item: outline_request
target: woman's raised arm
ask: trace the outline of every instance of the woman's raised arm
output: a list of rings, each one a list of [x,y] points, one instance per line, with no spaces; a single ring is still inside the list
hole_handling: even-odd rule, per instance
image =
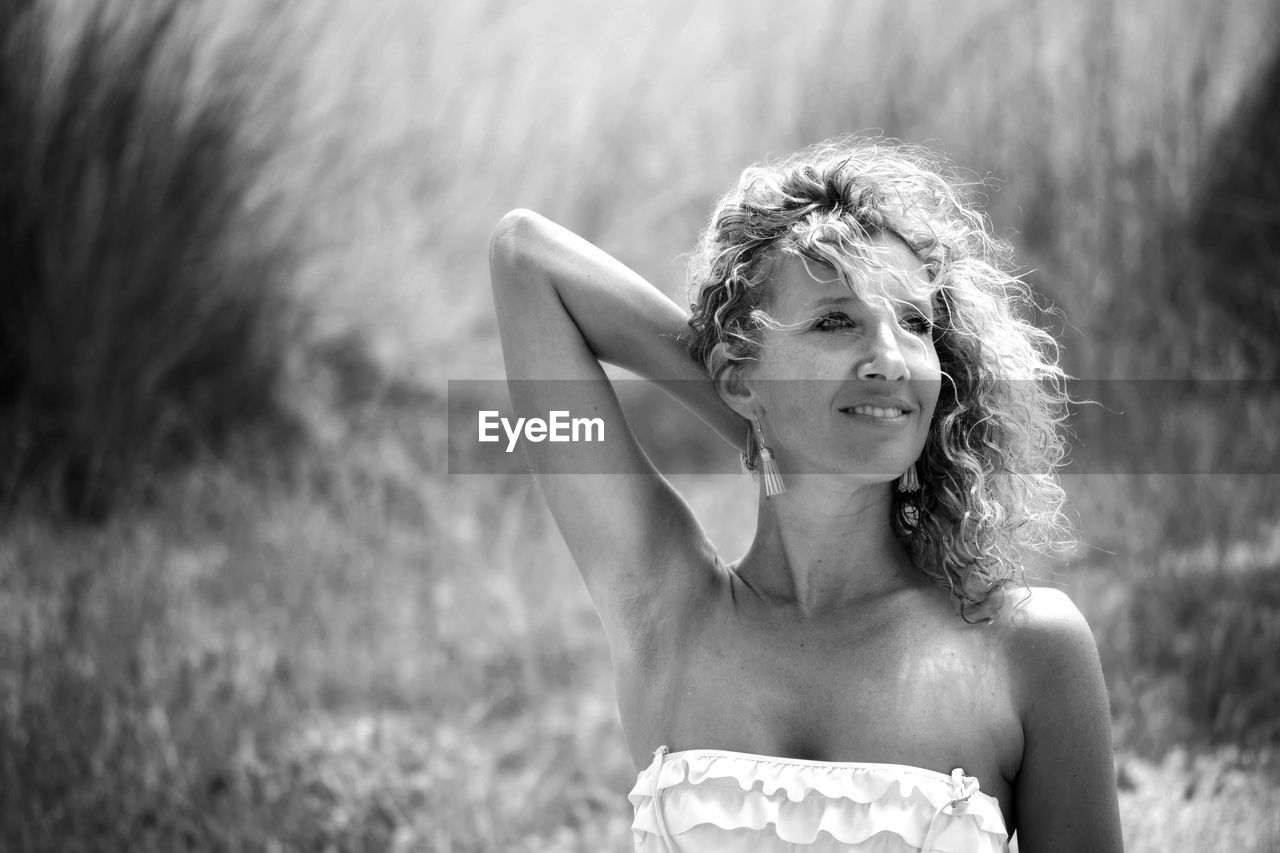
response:
[[[687,356],[684,340],[686,313],[640,276],[586,240],[532,212],[516,210],[503,217],[495,230],[490,251],[491,278],[511,398],[516,416],[546,418],[553,410],[603,420],[606,441],[598,443],[524,443],[525,451],[607,629],[612,636],[633,634],[641,621],[671,595],[680,596],[701,574],[694,566],[714,566],[711,550],[690,510],[648,460],[630,430],[600,361],[616,364],[661,385],[730,442],[741,443],[746,424],[721,401],[704,370]]]

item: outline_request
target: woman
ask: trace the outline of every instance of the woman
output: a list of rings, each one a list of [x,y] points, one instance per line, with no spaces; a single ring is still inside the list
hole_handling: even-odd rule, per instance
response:
[[[1022,585],[1018,552],[1062,542],[1062,492],[1053,474],[1063,450],[1056,428],[1063,387],[1052,341],[1018,315],[1026,290],[1002,269],[1003,248],[955,183],[921,150],[855,137],[829,142],[745,171],[737,187],[719,202],[691,265],[695,297],[691,317],[629,269],[585,241],[530,212],[514,211],[498,224],[491,253],[493,287],[513,407],[521,417],[561,410],[601,417],[615,438],[607,444],[525,444],[528,456],[597,608],[611,648],[622,723],[639,776],[632,793],[636,850],[1002,850],[1016,828],[1021,853],[1121,849],[1105,687],[1090,629],[1065,595]],[[614,363],[661,384],[739,450],[760,476],[757,531],[745,556],[725,564],[681,498],[653,468],[631,434],[599,362]]]

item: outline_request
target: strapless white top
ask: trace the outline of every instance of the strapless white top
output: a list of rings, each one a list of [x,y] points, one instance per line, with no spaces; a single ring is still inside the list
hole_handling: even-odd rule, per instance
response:
[[[655,751],[654,761],[640,774],[628,798],[634,806],[633,839],[636,853],[771,853],[775,851],[889,853],[1008,853],[1008,836],[997,799],[979,790],[978,780],[956,769],[950,775],[905,765],[811,761],[716,750],[691,750],[669,753],[665,746]]]

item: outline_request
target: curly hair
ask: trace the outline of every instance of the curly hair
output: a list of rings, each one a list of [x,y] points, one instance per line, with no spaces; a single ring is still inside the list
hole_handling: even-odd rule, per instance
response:
[[[831,266],[852,289],[878,235],[895,235],[912,249],[932,278],[935,319],[933,338],[944,380],[924,449],[917,463],[921,489],[912,495],[894,491],[891,524],[918,569],[959,602],[962,614],[988,603],[996,590],[1023,583],[1022,560],[1028,549],[1043,552],[1068,548],[1073,540],[1063,512],[1065,496],[1056,476],[1067,450],[1060,429],[1068,399],[1056,341],[1031,321],[1035,305],[1029,287],[1011,272],[1011,247],[994,236],[987,218],[947,160],[921,148],[879,138],[846,137],[815,145],[783,159],[748,167],[733,190],[719,200],[690,262],[690,353],[714,377],[757,356],[769,317],[765,308],[774,262],[787,255]]]

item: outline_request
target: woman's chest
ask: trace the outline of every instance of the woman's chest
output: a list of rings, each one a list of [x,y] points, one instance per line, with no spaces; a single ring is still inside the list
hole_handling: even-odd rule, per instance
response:
[[[981,627],[919,619],[868,620],[866,624],[812,622],[805,624],[710,617],[661,651],[643,675],[620,673],[619,690],[624,724],[636,755],[646,755],[661,742],[675,749],[716,749],[826,761],[850,761],[904,764],[947,771],[958,766],[979,778],[984,789],[1008,802],[1007,778],[1012,778],[1021,755],[1021,724],[999,645],[983,635]]]
[[[996,720],[1014,710],[1009,705],[1012,692],[997,654],[984,643],[942,632],[895,632],[891,635],[860,638],[797,635],[766,637],[707,636],[685,650],[670,671],[677,720],[689,726],[711,725],[718,731],[775,732],[809,752],[847,751],[863,745],[886,744],[895,732],[918,742],[927,735],[948,742],[972,737],[975,721]],[[844,760],[878,760],[866,755]]]

